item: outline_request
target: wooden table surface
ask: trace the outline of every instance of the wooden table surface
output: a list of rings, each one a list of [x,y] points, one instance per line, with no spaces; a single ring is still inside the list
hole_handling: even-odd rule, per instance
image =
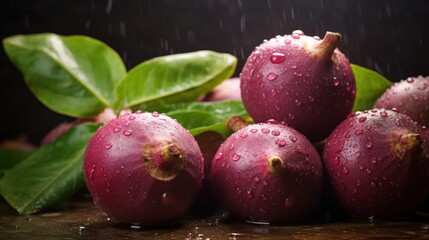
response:
[[[101,210],[90,201],[72,201],[64,209],[52,212],[47,212],[26,216],[20,216],[4,204],[0,210],[0,239],[100,239],[104,240],[117,239],[190,239],[206,240],[223,239],[429,239],[429,215],[419,214],[415,217],[406,219],[391,221],[363,220],[348,220],[325,222],[318,222],[304,225],[290,226],[255,225],[242,222],[233,221],[219,214],[203,217],[186,216],[176,225],[165,228],[147,230],[136,227],[122,226],[106,216]]]

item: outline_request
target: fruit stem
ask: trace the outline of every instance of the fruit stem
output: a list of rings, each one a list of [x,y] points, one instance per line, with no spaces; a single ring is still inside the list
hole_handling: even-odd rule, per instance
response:
[[[151,144],[144,146],[143,151],[143,159],[145,167],[152,177],[162,181],[168,181],[172,179],[179,173],[185,162],[185,157],[183,153],[175,144],[171,143],[162,143],[161,145]]]
[[[284,169],[284,164],[282,159],[280,157],[276,156],[272,156],[267,159],[267,168],[268,172],[274,173],[278,173],[283,167]]]
[[[340,43],[342,38],[340,33],[332,32],[327,31],[319,46],[317,47],[316,54],[321,57],[328,57],[332,56],[333,53]]]
[[[421,146],[423,142],[422,138],[419,134],[415,133],[408,133],[400,136],[398,140],[394,143],[394,148],[396,156],[400,159],[402,159],[407,163],[409,164],[421,151]]]
[[[228,129],[233,132],[236,132],[243,128],[247,126],[248,124],[244,119],[239,116],[233,116],[229,118],[228,119],[226,124]]]

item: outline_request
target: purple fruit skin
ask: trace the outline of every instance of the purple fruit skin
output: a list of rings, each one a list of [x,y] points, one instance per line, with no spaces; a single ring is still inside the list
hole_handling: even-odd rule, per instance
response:
[[[213,159],[210,177],[215,194],[223,207],[235,218],[252,222],[285,223],[295,223],[307,217],[317,206],[321,196],[323,181],[323,170],[321,160],[315,149],[307,139],[297,131],[282,124],[259,123],[259,124],[250,125],[232,134],[221,146]],[[267,158],[277,156],[283,159],[284,166],[276,172],[270,172],[267,168]]]
[[[296,31],[291,35],[279,36],[263,43],[254,50],[248,58],[244,66],[240,77],[241,81],[241,95],[243,103],[252,118],[257,122],[264,122],[270,119],[274,119],[285,122],[302,133],[313,142],[326,138],[335,127],[339,123],[347,117],[353,106],[356,92],[354,75],[351,69],[348,59],[336,48],[332,54],[321,55],[314,54],[322,41],[316,38],[303,35],[301,31]]]
[[[238,78],[232,78],[224,81],[220,84],[214,88],[214,89],[202,98],[201,101],[206,102],[222,101],[229,100],[241,100],[240,83],[240,79]]]
[[[410,213],[421,205],[426,199],[429,188],[429,140],[422,127],[405,115],[390,110],[378,109],[362,112],[358,112],[345,120],[335,129],[327,140],[323,158],[335,197],[346,214],[362,217],[389,218],[402,216]],[[418,155],[410,158],[398,157],[392,145],[399,142],[396,136],[409,133],[420,134],[422,141]]]
[[[89,142],[84,157],[83,167],[86,183],[95,204],[99,205],[107,214],[121,223],[128,224],[136,224],[146,227],[163,225],[175,220],[184,214],[193,201],[200,187],[204,174],[204,161],[197,143],[190,133],[176,121],[162,114],[154,113],[138,113],[125,114],[109,122],[100,128]],[[186,159],[180,170],[172,180],[160,180],[152,176],[145,166],[142,152],[146,146],[163,142],[168,141],[174,144],[180,149],[184,150],[183,154]]]
[[[429,127],[429,77],[417,76],[419,77],[411,77],[396,83],[384,92],[374,105],[374,108],[383,108],[390,109],[395,108],[400,111],[400,112],[409,116],[414,120],[420,123],[421,125]]]

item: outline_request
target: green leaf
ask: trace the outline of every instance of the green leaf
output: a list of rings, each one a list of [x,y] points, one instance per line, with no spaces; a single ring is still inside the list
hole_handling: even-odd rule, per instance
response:
[[[0,178],[3,176],[6,171],[14,166],[29,156],[31,153],[27,151],[23,150],[18,150],[0,149]]]
[[[21,214],[30,214],[45,209],[56,207],[65,202],[80,188],[84,185],[84,181],[82,169],[82,160],[87,143],[99,127],[99,125],[91,124],[82,124],[73,128],[53,142],[40,148],[26,159],[6,172],[0,182],[0,190],[2,195],[7,202]]]
[[[17,35],[6,38],[3,42],[5,50],[11,60],[23,74],[26,84],[40,101],[53,111],[75,117],[86,118],[95,116],[107,107],[117,108],[118,103],[113,90],[116,85],[126,74],[126,69],[122,60],[116,52],[100,41],[84,36],[61,36],[49,33],[42,34]]]
[[[229,130],[226,125],[228,119],[233,116],[239,116],[245,119],[249,118],[249,117],[241,101],[223,101],[221,102],[201,102],[181,103],[165,105],[159,109],[150,109],[162,112],[171,117],[178,120],[179,123],[191,132],[195,136],[206,131],[216,131],[226,137],[232,133]]]
[[[142,63],[130,70],[128,74],[118,85],[116,89],[117,96],[122,102],[123,108],[140,109],[144,110],[152,106],[159,106],[170,103],[195,101],[201,95],[208,92],[217,85],[233,74],[236,66],[237,60],[234,56],[227,54],[223,54],[210,51],[198,51],[195,52],[165,56],[152,59]]]
[[[357,65],[351,64],[352,69],[355,76],[356,82],[356,89],[357,89],[355,101],[352,112],[359,111],[368,110],[372,108],[376,100],[383,94],[386,89],[390,87],[393,83],[388,80],[384,77],[378,73],[374,71]]]

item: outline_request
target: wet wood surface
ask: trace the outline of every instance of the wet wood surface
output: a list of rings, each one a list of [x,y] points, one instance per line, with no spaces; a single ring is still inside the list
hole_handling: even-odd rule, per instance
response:
[[[415,217],[392,221],[360,220],[352,219],[328,222],[321,222],[292,226],[255,225],[231,220],[221,214],[216,214],[204,217],[198,217],[186,216],[173,226],[155,229],[143,229],[136,227],[125,226],[117,224],[114,220],[107,217],[99,208],[89,201],[70,202],[63,210],[24,216],[20,216],[11,209],[0,209],[0,239],[126,239],[196,239],[200,240],[227,239],[429,239],[429,215],[419,214]]]

